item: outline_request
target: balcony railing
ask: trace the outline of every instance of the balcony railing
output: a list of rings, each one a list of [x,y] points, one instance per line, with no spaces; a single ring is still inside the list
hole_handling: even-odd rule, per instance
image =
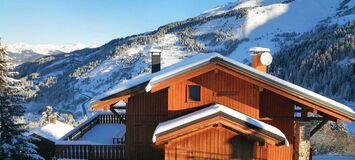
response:
[[[92,129],[92,128],[98,124],[124,124],[126,119],[125,115],[120,115],[118,116],[111,113],[100,113],[102,114],[97,114],[78,126],[73,130],[61,138],[61,140],[68,140],[72,141],[73,140],[77,140],[82,137],[85,133]]]
[[[56,159],[80,159],[111,160],[120,160],[125,159],[125,135],[121,137],[112,137],[112,144],[95,144],[95,143],[82,140],[78,140],[85,134],[99,124],[125,124],[125,115],[115,115],[111,113],[99,113],[90,118],[86,121],[78,126],[74,129],[61,138],[61,140],[56,143]]]
[[[115,144],[117,145],[97,145],[81,143],[74,143],[70,144],[57,144],[56,147],[56,158],[61,159],[86,159],[105,160],[121,160],[125,159],[125,145]]]

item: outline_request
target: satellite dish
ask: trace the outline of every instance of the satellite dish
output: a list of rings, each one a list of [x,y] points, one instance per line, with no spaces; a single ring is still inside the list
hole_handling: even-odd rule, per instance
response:
[[[269,52],[266,52],[262,53],[260,57],[260,61],[263,65],[267,66],[271,64],[272,62],[272,56]]]

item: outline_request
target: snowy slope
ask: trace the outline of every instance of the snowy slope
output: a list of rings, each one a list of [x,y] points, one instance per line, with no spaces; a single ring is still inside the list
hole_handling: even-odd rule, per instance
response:
[[[240,39],[248,38],[248,41],[242,43],[231,53],[230,57],[241,61],[250,57],[248,52],[249,48],[262,45],[263,46],[271,49],[273,53],[277,52],[280,46],[272,39],[283,33],[294,33],[299,34],[311,30],[322,20],[328,17],[334,17],[337,9],[339,5],[339,1],[329,0],[298,0],[287,3],[272,3],[275,2],[280,2],[276,0],[272,1],[250,0],[252,1],[242,1],[232,9],[239,9],[245,7],[251,7],[247,11],[246,16],[237,20],[233,17],[229,18],[222,18],[214,20],[196,27],[198,34],[205,34],[217,30],[225,32],[227,29],[232,31],[233,38]],[[214,9],[208,13],[214,14]]]
[[[87,109],[89,103],[92,98],[114,87],[118,84],[150,71],[150,55],[146,52],[153,46],[162,49],[162,66],[165,67],[178,62],[183,59],[201,52],[209,53],[218,52],[235,60],[248,63],[250,56],[248,51],[249,47],[259,46],[271,48],[271,53],[277,53],[283,44],[292,44],[292,38],[300,36],[304,33],[310,31],[320,24],[326,25],[335,23],[344,24],[349,21],[353,21],[352,14],[345,14],[346,10],[354,6],[353,1],[342,6],[342,1],[326,0],[296,0],[292,1],[276,0],[240,0],[235,2],[209,10],[198,16],[183,21],[171,23],[160,27],[155,31],[113,40],[98,48],[80,50],[69,54],[59,54],[42,58],[32,63],[20,65],[17,69],[22,77],[27,77],[32,84],[29,88],[36,96],[26,104],[31,112],[39,113],[45,105],[52,105],[56,110],[65,112],[69,111],[79,118],[85,114],[88,114]],[[37,72],[39,76],[34,79],[31,75]]]

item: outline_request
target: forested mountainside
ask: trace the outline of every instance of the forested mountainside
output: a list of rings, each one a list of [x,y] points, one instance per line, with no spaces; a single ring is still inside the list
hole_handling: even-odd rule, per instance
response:
[[[274,55],[274,60],[270,69],[272,74],[276,76],[309,89],[326,96],[340,101],[344,103],[355,102],[355,25],[355,21],[353,21],[341,26],[337,25],[329,26],[322,25],[318,27],[313,31],[306,33],[295,39],[293,43],[282,47],[278,53]]]
[[[16,68],[20,73],[19,77],[25,82],[29,99],[26,105],[29,111],[28,118],[39,114],[48,105],[53,106],[56,111],[61,112],[72,113],[76,118],[80,118],[87,113],[87,107],[92,97],[99,95],[120,83],[146,72],[150,71],[150,56],[147,52],[151,46],[162,49],[162,65],[165,67],[200,52],[217,52],[248,64],[250,58],[248,50],[250,47],[259,46],[271,48],[272,52],[276,54],[273,73],[283,78],[299,84],[294,75],[283,76],[289,66],[298,65],[295,58],[288,62],[286,67],[281,65],[282,54],[285,49],[298,45],[302,45],[302,41],[318,26],[324,26],[330,32],[350,21],[354,20],[354,5],[353,1],[315,0],[254,0],[246,1],[242,0],[212,9],[199,16],[182,21],[171,23],[163,26],[154,31],[113,40],[98,48],[85,49],[66,54],[49,55],[38,59],[33,62],[25,63]],[[350,91],[340,93],[340,89],[326,89],[330,95],[340,101],[346,100],[351,102],[351,94],[354,94],[354,85],[350,85]],[[322,94],[329,95],[320,88],[328,84],[325,80],[318,86],[304,85]],[[344,73],[348,62],[352,61],[351,54],[348,59],[337,63]],[[320,66],[314,72],[325,70]],[[304,57],[310,52],[317,52],[311,51],[303,53]],[[318,74],[312,77],[319,80]],[[303,63],[312,63],[311,59]],[[314,41],[318,41],[316,36],[313,36]],[[344,98],[343,94],[348,94]],[[328,90],[332,90],[331,94]]]

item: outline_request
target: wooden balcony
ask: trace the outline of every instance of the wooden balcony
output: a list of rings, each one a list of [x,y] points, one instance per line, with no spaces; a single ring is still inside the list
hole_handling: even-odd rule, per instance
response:
[[[57,144],[56,147],[56,158],[61,159],[86,159],[105,160],[118,160],[125,159],[125,145],[123,144],[107,145],[95,145],[88,143],[69,143],[65,144]]]
[[[98,160],[103,159],[107,160],[114,159],[116,160],[125,159],[125,115],[115,115],[111,113],[99,112],[61,138],[61,140],[56,143],[56,158],[61,159],[93,159]]]

